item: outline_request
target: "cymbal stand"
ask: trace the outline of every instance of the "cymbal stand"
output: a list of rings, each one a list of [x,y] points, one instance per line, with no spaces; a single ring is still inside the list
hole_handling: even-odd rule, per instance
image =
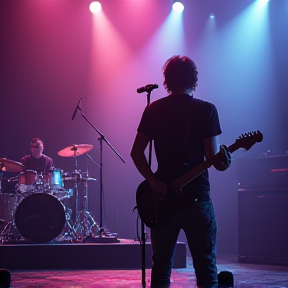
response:
[[[75,230],[73,221],[71,217],[72,215],[72,209],[68,209],[70,208],[64,206],[66,210],[65,209],[65,213],[66,221],[63,229],[59,236],[55,239],[55,242],[73,242],[74,240],[78,240],[79,235],[77,235]],[[79,178],[75,177],[76,176],[81,174],[78,170],[77,159],[77,149],[76,144],[73,144],[73,146],[72,150],[74,153],[74,169],[73,174],[76,180]],[[79,213],[79,196],[78,181],[75,181],[74,188],[74,189],[76,193],[75,197],[76,207],[76,217]]]
[[[75,222],[73,226],[73,230],[76,240],[82,242],[84,238],[90,236],[94,236],[100,232],[98,226],[90,212],[88,210],[88,185],[87,180],[83,179],[81,174],[78,170],[77,163],[77,148],[74,143],[72,150],[74,151],[74,156],[75,168],[74,172],[72,176],[73,176],[75,180],[76,202],[76,217]]]
[[[79,217],[79,186],[78,179],[80,178],[80,174],[78,170],[77,155],[77,149],[76,144],[73,144],[73,148],[71,149],[74,153],[74,170],[72,174],[75,180],[74,186],[76,194],[75,196],[76,208],[76,219]],[[76,239],[77,241],[78,239],[76,238],[81,238],[81,234],[80,236],[79,233],[76,233],[75,226],[76,220],[73,226],[72,232]]]
[[[100,162],[99,166],[100,170],[100,180],[99,178],[100,184],[100,226],[99,237],[97,240],[97,242],[104,242],[106,241],[104,236],[106,236],[107,235],[103,235],[104,230],[103,225],[103,211],[102,213],[103,207],[102,209],[103,201],[103,141],[107,142],[106,143],[114,152],[121,160],[124,164],[125,162],[124,160],[120,155],[113,147],[105,137],[88,119],[84,113],[83,109],[78,105],[76,108],[80,111],[82,116],[90,125],[100,136],[98,139],[100,143]],[[108,233],[107,233],[109,237],[112,234]],[[115,236],[115,232],[114,234],[112,233],[113,236]],[[90,240],[93,241],[93,239]],[[96,242],[96,238],[95,241]]]
[[[88,180],[86,179],[79,179],[80,185],[79,194],[78,211],[76,215],[76,220],[74,225],[74,229],[76,236],[77,240],[84,241],[85,238],[90,237],[95,237],[99,234],[100,230],[96,222],[93,217],[91,212],[88,211]]]

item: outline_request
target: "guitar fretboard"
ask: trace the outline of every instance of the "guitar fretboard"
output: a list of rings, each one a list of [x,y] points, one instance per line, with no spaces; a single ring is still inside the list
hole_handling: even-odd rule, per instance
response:
[[[201,174],[202,172],[211,167],[218,157],[220,157],[220,152],[219,152],[211,158],[207,160],[206,160],[199,165],[183,175],[179,177],[179,178],[172,182],[172,187],[177,191],[181,190],[183,186],[184,186]],[[230,153],[232,153],[238,149],[240,148],[238,144],[237,146],[237,141],[235,143],[229,146],[228,149]]]

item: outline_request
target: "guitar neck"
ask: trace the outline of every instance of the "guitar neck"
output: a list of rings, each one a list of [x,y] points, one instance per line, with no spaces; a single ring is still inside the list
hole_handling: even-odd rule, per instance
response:
[[[199,165],[194,168],[188,172],[178,178],[174,181],[172,183],[172,187],[176,190],[181,190],[181,188],[198,176],[204,171],[209,168],[211,167],[218,157],[220,157],[220,152],[219,152],[211,158],[207,160],[206,160]],[[232,153],[238,149],[239,147],[236,142],[228,147],[229,152]]]

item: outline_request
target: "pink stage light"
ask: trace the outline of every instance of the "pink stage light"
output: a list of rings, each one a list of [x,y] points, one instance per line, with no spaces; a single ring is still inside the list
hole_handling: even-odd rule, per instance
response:
[[[93,13],[96,13],[100,11],[101,9],[101,3],[97,1],[95,1],[91,3],[89,9],[90,7],[90,11]]]

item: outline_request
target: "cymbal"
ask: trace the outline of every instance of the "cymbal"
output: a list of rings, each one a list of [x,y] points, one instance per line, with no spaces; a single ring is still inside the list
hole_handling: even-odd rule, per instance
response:
[[[88,181],[98,181],[96,180],[98,179],[89,177],[87,178],[79,178],[71,176],[72,177],[65,177],[63,178],[64,182],[67,181],[72,181],[70,180],[76,181],[80,181],[78,182],[83,181],[81,182]]]
[[[20,172],[24,170],[24,166],[19,162],[18,162],[4,158],[0,158],[0,168],[2,171],[13,172]]]
[[[79,156],[89,151],[93,148],[93,145],[87,144],[74,144],[74,145],[67,147],[63,149],[58,152],[58,155],[62,157],[70,157]]]
[[[98,181],[96,180],[98,179],[89,177],[87,178],[82,178],[82,180],[87,181]]]

